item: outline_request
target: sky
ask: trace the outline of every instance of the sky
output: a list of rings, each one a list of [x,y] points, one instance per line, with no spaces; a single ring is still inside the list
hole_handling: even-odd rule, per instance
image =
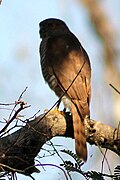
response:
[[[48,109],[56,102],[57,98],[54,94],[48,87],[45,83],[43,79],[40,67],[39,48],[40,41],[39,32],[39,22],[47,18],[52,17],[59,18],[66,22],[72,32],[77,36],[88,53],[91,61],[92,69],[92,85],[92,89],[91,112],[92,118],[99,119],[103,117],[103,115],[107,118],[109,112],[105,113],[106,111],[106,104],[102,94],[99,92],[102,92],[104,87],[102,73],[104,64],[101,62],[102,56],[102,46],[100,42],[96,37],[94,30],[90,23],[89,19],[89,15],[86,9],[82,3],[78,3],[78,1],[68,0],[58,0],[32,1],[34,0],[18,1],[14,0],[8,1],[3,1],[0,7],[0,67],[0,102],[5,103],[14,102],[25,88],[27,86],[28,88],[23,97],[23,98],[32,107],[24,111],[25,117],[30,117],[35,114],[39,109],[42,114],[44,109]],[[120,13],[119,9],[120,5],[119,1],[106,0],[102,5],[116,29],[120,29],[119,25]],[[45,179],[49,177],[49,180],[56,180],[56,176],[59,179],[63,179],[65,178],[63,173],[57,169],[48,167],[45,167],[46,171],[45,172],[42,168],[40,173],[33,176],[37,179]],[[67,142],[67,148],[74,150],[74,142],[75,141],[56,137],[53,142],[61,144],[65,147]],[[60,159],[56,157],[51,157],[47,159],[43,158],[39,160],[43,163],[47,161],[47,162],[51,163],[60,164]],[[2,121],[4,117],[7,119],[10,112],[1,110],[0,117]],[[96,152],[96,148],[89,147],[90,155],[94,154]],[[85,168],[94,167],[91,161],[89,161]],[[103,103],[105,111],[104,114],[100,109],[101,103]],[[79,179],[79,175],[73,174],[75,180]],[[100,153],[98,151],[94,158],[96,159]],[[101,161],[95,163],[99,168]],[[23,179],[23,176],[19,174],[19,179]],[[108,101],[108,105],[110,108],[111,103]],[[24,177],[24,179],[31,179],[28,177]],[[101,94],[97,97],[96,93]],[[108,153],[108,158],[110,155]],[[0,127],[2,126],[0,123]]]

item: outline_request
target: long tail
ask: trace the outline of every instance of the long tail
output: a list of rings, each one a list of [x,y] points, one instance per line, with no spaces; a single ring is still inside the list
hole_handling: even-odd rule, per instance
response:
[[[80,115],[79,114],[77,110],[77,109],[73,103],[72,108],[73,124],[74,131],[75,145],[76,153],[79,157],[81,159],[86,162],[87,160],[87,150],[86,139],[85,132],[84,121]]]

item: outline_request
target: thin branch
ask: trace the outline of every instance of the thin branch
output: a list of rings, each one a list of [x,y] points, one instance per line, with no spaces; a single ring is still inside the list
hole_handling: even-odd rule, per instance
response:
[[[57,165],[53,164],[37,164],[34,166],[40,166],[45,167],[46,166],[55,167],[59,169],[64,173],[66,180],[68,180],[67,174],[66,173],[64,169]]]
[[[20,108],[16,111],[15,112],[11,119],[10,119],[4,127],[0,130],[0,134],[4,132],[14,119],[16,119],[17,116],[19,112],[26,108],[31,107],[29,106],[25,106],[26,104],[23,100],[20,105]]]
[[[28,87],[26,87],[22,92],[19,97],[17,101],[16,100],[15,105],[12,110],[9,116],[8,120],[10,120],[13,112],[15,109],[17,105],[21,103],[21,100],[23,95],[26,91]]]
[[[19,102],[22,98],[23,96],[23,95],[26,91],[28,88],[29,87],[26,87],[21,94],[18,99]]]
[[[119,92],[118,89],[116,89],[112,84],[108,84],[119,94],[120,94],[120,90]]]
[[[0,105],[5,106],[15,105],[17,103],[15,102],[13,103],[0,103]]]

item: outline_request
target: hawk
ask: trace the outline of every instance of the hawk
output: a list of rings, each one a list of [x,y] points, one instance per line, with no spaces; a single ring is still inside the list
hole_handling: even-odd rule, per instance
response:
[[[51,18],[44,20],[39,24],[40,28],[40,36],[42,39],[40,46],[40,51],[41,63],[42,73],[45,80],[58,97],[61,98],[64,104],[65,108],[69,108],[69,109],[72,114],[73,120],[73,124],[75,143],[76,154],[77,154],[79,158],[85,161],[87,160],[87,151],[86,138],[85,133],[84,120],[86,116],[90,117],[90,112],[89,107],[91,91],[90,81],[91,75],[91,68],[89,58],[85,50],[77,38],[69,29],[65,23],[61,20],[54,18]]]

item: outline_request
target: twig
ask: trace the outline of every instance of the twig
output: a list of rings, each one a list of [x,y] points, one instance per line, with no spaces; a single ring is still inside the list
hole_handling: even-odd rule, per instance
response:
[[[99,146],[98,146],[101,153],[102,153],[103,157],[101,170],[101,174],[103,174],[103,170],[104,162],[106,161],[110,174],[112,175],[112,174],[109,163],[106,157],[107,151],[108,150],[107,147],[104,154],[102,150]]]
[[[119,94],[120,94],[120,90],[119,92],[112,84],[108,84]]]
[[[13,103],[0,103],[0,105],[6,106],[15,105],[17,103],[15,102]]]
[[[26,91],[28,87],[26,87],[22,92],[19,97],[17,101],[15,103],[15,107],[14,105],[13,109],[10,114],[8,119],[10,120],[13,112],[18,104],[22,102],[21,101],[23,95]]]
[[[29,107],[31,106],[23,106],[27,104],[23,101],[21,99],[23,95],[26,91],[28,87],[26,87],[22,92],[19,97],[17,101],[14,102],[16,103],[3,103],[5,104],[1,103],[0,105],[14,105],[14,106],[9,116],[7,124],[1,129],[3,130],[0,130],[0,134],[3,133],[13,120],[16,119],[19,112],[24,109]],[[15,109],[18,104],[20,104],[20,108],[16,111]],[[15,112],[13,116],[12,115],[15,110]]]
[[[20,111],[24,109],[30,107],[28,106],[23,106],[27,104],[23,101],[22,103],[21,101],[20,107],[14,114],[13,116],[2,129],[0,132],[0,134],[6,130],[6,129],[10,124],[17,116]]]
[[[19,102],[21,100],[23,95],[26,91],[28,88],[29,87],[26,87],[21,94],[18,99]]]
[[[48,166],[55,167],[61,170],[62,170],[63,174],[64,173],[66,180],[68,180],[67,174],[66,173],[64,169],[59,166],[58,166],[54,164],[38,164],[34,166],[45,166],[43,167]]]

